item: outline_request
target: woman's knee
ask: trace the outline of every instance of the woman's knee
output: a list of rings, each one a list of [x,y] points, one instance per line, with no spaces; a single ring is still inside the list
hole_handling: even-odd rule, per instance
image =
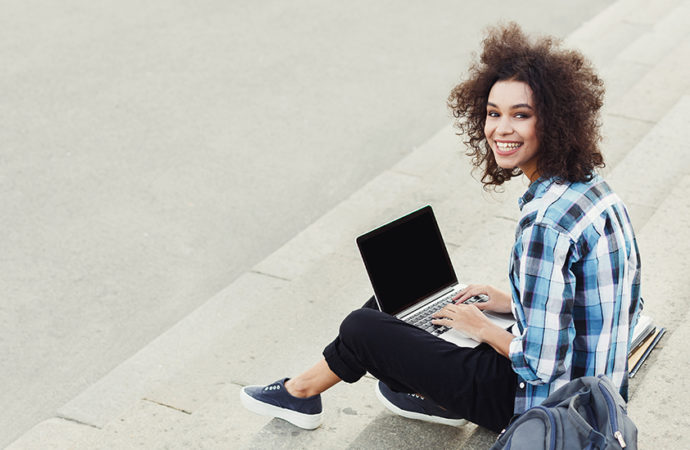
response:
[[[361,308],[350,313],[343,321],[340,326],[340,337],[346,341],[367,336],[373,331],[379,330],[383,321],[391,317],[379,311],[367,308]]]

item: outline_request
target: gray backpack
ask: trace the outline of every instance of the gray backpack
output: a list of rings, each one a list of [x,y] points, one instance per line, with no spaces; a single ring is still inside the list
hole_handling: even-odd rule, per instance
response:
[[[616,449],[637,450],[637,428],[627,415],[625,402],[611,382],[605,375],[596,377],[584,377],[576,379],[552,393],[541,405],[531,408],[512,420],[507,429],[502,432],[492,449],[534,450],[539,449]]]

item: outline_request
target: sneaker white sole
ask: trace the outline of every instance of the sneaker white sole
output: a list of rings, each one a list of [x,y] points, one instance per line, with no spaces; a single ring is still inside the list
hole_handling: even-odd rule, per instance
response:
[[[468,422],[464,419],[452,419],[429,415],[421,413],[417,413],[401,409],[389,401],[381,392],[377,383],[375,387],[376,396],[387,409],[396,414],[406,418],[447,425],[457,427],[463,426]]]
[[[287,421],[300,428],[312,430],[318,427],[321,423],[322,414],[306,414],[290,410],[262,402],[250,396],[242,388],[240,391],[240,398],[241,402],[246,409],[257,414],[280,418]]]

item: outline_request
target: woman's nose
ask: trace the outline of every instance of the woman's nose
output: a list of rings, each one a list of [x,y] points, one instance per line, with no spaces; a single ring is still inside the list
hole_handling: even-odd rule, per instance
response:
[[[498,133],[503,135],[512,133],[512,125],[510,122],[509,118],[505,116],[500,117],[496,130],[497,132]]]

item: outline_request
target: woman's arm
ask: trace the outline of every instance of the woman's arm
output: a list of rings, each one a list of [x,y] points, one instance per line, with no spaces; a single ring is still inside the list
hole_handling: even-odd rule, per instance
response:
[[[536,224],[523,230],[515,247],[514,261],[519,273],[518,279],[520,288],[520,304],[516,305],[516,316],[521,319],[521,334],[511,342],[510,357],[514,371],[525,381],[535,384],[549,383],[568,371],[572,364],[572,349],[575,332],[573,310],[577,279],[571,268],[576,250],[569,235],[546,224]]]
[[[510,332],[492,323],[491,322],[492,327],[484,328],[480,335],[480,342],[484,342],[490,345],[500,354],[507,358],[510,358],[509,354],[510,352],[510,345],[514,337]]]

